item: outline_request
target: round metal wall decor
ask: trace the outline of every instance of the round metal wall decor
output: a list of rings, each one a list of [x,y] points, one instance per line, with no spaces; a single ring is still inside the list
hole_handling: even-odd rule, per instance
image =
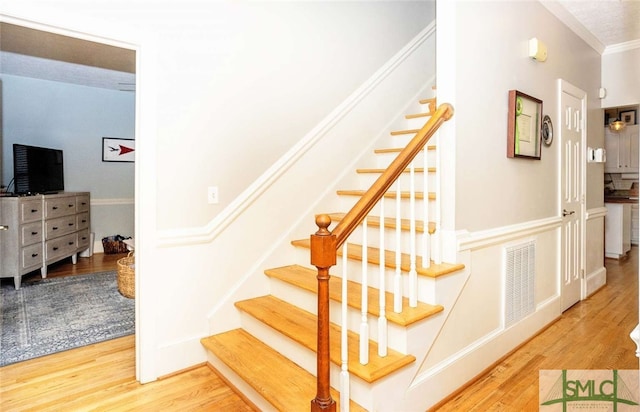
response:
[[[552,122],[549,116],[545,115],[543,119],[541,131],[541,134],[542,140],[546,146],[550,146],[552,144],[553,138],[553,127]]]

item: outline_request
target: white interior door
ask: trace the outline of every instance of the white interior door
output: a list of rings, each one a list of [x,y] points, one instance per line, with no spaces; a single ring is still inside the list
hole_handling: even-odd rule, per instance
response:
[[[584,214],[585,188],[584,165],[585,160],[583,143],[586,138],[585,124],[586,94],[582,91],[560,80],[560,128],[561,160],[560,164],[561,176],[561,212],[563,217],[562,224],[561,247],[561,274],[562,278],[561,293],[562,310],[564,311],[579,301],[582,297],[584,266],[583,262],[584,240]]]

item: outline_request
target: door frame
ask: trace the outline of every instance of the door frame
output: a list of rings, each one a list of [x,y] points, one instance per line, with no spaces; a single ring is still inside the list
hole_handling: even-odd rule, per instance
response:
[[[579,245],[580,257],[579,261],[580,267],[580,300],[585,300],[587,291],[586,288],[586,227],[586,193],[587,189],[586,178],[587,167],[586,162],[587,132],[587,96],[586,92],[573,85],[565,80],[560,78],[558,81],[558,106],[557,111],[558,121],[558,127],[555,128],[558,134],[557,139],[559,144],[558,157],[558,215],[562,216],[563,207],[562,190],[562,180],[564,160],[562,154],[562,146],[564,142],[563,129],[561,124],[562,120],[563,100],[563,93],[566,93],[581,101],[581,109],[582,113],[581,142],[580,158],[579,162],[581,166],[579,179],[582,193],[580,203],[580,209],[578,219],[581,227]],[[563,297],[562,288],[563,280],[562,263],[565,257],[562,242],[559,242],[560,269],[559,284],[561,303]]]
[[[151,133],[147,130],[155,130],[153,122],[147,122],[147,128],[143,129],[142,114],[150,112],[152,105],[142,105],[141,83],[142,63],[142,36],[137,32],[122,32],[121,28],[112,28],[97,21],[85,22],[84,28],[73,28],[77,23],[76,16],[67,16],[64,10],[56,13],[35,11],[26,6],[23,11],[20,4],[17,11],[0,12],[0,22],[12,24],[33,29],[62,35],[74,38],[108,45],[134,51],[136,58],[135,129],[136,144],[134,174],[134,233],[136,256],[135,343],[135,368],[136,378],[141,384],[156,380],[158,376],[156,370],[156,356],[155,329],[153,308],[148,309],[142,305],[142,301],[148,302],[152,300],[141,298],[153,296],[154,290],[146,291],[148,282],[144,282],[146,271],[145,256],[148,249],[147,243],[143,241],[145,233],[155,233],[155,210],[145,204],[152,203],[149,199],[155,199],[155,186],[141,184],[143,174],[149,182],[155,182],[155,168],[149,166],[155,150],[155,143],[149,145],[149,139],[141,138]],[[147,61],[155,62],[156,53],[149,52],[152,47],[146,47]],[[140,163],[147,162],[147,169],[142,169]],[[145,72],[153,72],[148,69],[151,65],[145,64]],[[146,193],[141,195],[143,188]]]

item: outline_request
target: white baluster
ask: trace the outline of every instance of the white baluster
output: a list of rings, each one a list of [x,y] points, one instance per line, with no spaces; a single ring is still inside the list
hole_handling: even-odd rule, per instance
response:
[[[636,356],[640,358],[640,324],[636,326],[636,328],[631,332],[630,336],[631,338],[635,343],[637,347]]]
[[[394,281],[394,312],[398,313],[402,313],[402,284],[401,261],[401,190],[400,181],[398,180],[396,184],[396,226],[395,230],[396,236],[395,270]]]
[[[378,331],[378,355],[382,357],[387,356],[387,322],[385,308],[385,297],[386,299],[385,290],[385,224],[384,198],[380,202],[380,243],[379,247],[380,251],[379,266],[379,308]]]
[[[350,385],[350,378],[348,368],[348,310],[347,300],[348,296],[347,292],[348,272],[347,266],[348,262],[348,255],[347,242],[343,243],[342,264],[342,293],[341,314],[342,318],[341,333],[341,362],[340,385],[340,410],[343,412],[349,412]]]
[[[415,187],[415,171],[414,162],[412,162],[410,166],[410,261],[409,284],[409,303],[410,307],[417,307],[417,281],[416,258],[416,235],[415,198],[416,194]]]
[[[367,218],[365,217],[363,221],[363,231],[362,254],[362,290],[361,299],[362,303],[361,312],[360,337],[359,357],[360,363],[364,365],[368,363],[369,359],[368,346],[369,335],[368,324],[368,261],[367,263],[368,257],[367,224]]]
[[[441,159],[439,147],[439,131],[434,135],[436,148],[435,159],[435,166],[436,170],[435,175],[435,209],[433,218],[435,222],[435,227],[434,234],[430,236],[431,240],[431,260],[436,264],[442,263],[441,248],[440,226],[441,222],[441,201],[442,197],[441,186]]]
[[[429,172],[428,149],[428,145],[423,148],[423,188],[425,195],[423,202],[424,213],[423,214],[423,223],[422,246],[422,267],[427,269],[430,265],[431,255],[429,227],[429,200],[428,195],[430,186],[429,183]]]

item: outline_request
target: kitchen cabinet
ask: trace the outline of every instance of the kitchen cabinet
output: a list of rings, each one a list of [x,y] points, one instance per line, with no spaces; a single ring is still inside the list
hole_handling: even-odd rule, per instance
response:
[[[631,248],[631,203],[604,203],[608,213],[605,218],[605,256],[611,258],[619,259],[627,254]]]
[[[638,173],[640,168],[640,158],[639,154],[640,146],[640,132],[639,125],[629,125],[619,132],[613,132],[606,128],[605,131],[605,148],[606,152],[605,173]]]

